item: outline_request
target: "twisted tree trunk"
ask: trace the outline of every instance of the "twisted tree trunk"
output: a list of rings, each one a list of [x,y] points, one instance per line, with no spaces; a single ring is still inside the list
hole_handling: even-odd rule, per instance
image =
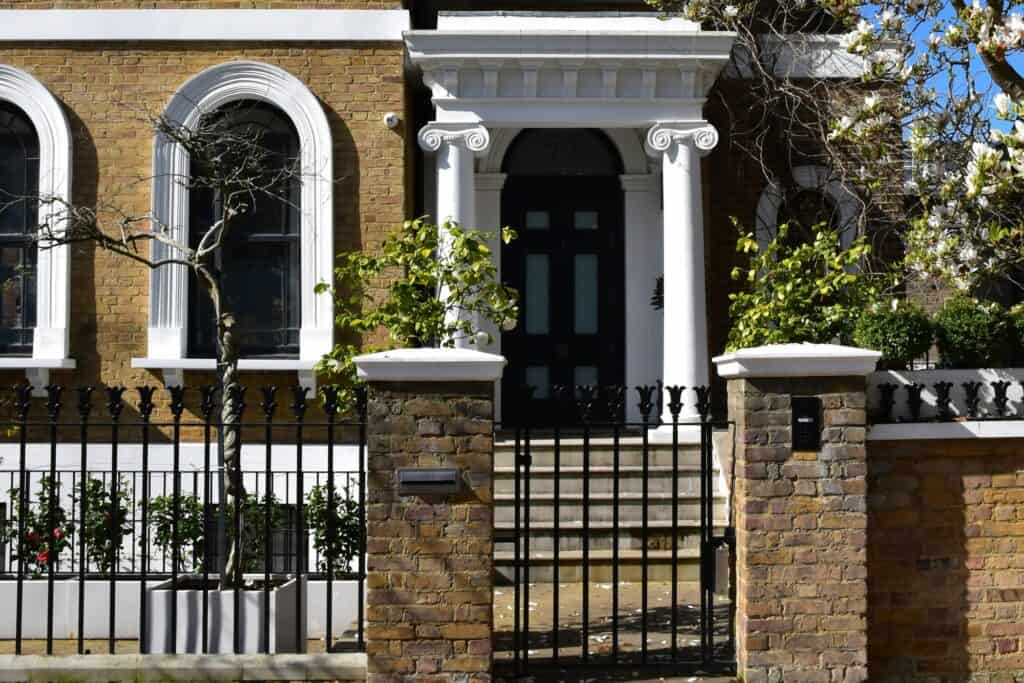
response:
[[[220,352],[219,362],[222,380],[222,398],[221,421],[223,452],[223,466],[226,472],[225,507],[232,511],[236,519],[244,520],[241,508],[246,496],[240,465],[241,409],[242,394],[238,376],[238,342],[235,332],[236,321],[232,313],[221,313],[218,317],[218,333]],[[234,528],[229,545],[221,588],[234,588],[241,585],[243,568],[241,553],[241,538],[245,528]],[[239,526],[244,526],[240,521]]]

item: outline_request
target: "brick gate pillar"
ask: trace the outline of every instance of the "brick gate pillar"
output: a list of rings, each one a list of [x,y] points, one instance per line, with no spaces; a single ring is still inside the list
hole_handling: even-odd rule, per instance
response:
[[[490,681],[492,668],[493,590],[493,386],[506,363],[502,357],[470,350],[438,349],[406,349],[362,356],[355,360],[359,374],[369,385],[368,404],[366,638],[369,683],[414,679],[437,681]],[[417,487],[436,487],[438,483],[420,483],[430,469],[436,475],[453,474],[458,486],[454,492],[434,492]]]
[[[728,380],[729,415],[736,425],[735,483],[732,498],[737,547],[736,570],[738,674],[746,683],[791,682],[847,683],[867,680],[866,419],[866,375],[874,370],[879,354],[855,348],[825,345],[793,344],[747,349],[714,359],[720,375]]]

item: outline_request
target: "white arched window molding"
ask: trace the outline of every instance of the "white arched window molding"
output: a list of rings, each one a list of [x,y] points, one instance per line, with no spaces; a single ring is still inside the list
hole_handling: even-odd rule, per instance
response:
[[[169,120],[194,128],[201,115],[238,100],[258,100],[277,107],[289,117],[298,133],[301,165],[300,270],[301,305],[300,350],[298,360],[241,360],[240,369],[298,370],[302,384],[312,384],[312,367],[333,345],[333,303],[329,293],[315,293],[316,284],[331,281],[333,260],[332,140],[328,122],[320,103],[304,83],[278,66],[259,62],[237,61],[211,67],[194,76],[173,96],[164,113]],[[171,265],[151,271],[148,341],[148,359],[133,359],[133,366],[164,370],[165,383],[180,382],[182,369],[214,369],[214,359],[187,359],[188,273],[185,266]],[[153,166],[153,216],[166,227],[179,244],[189,243],[189,190],[179,179],[189,177],[189,157],[181,146],[158,134],[154,139]],[[161,242],[152,242],[154,260],[173,256],[173,248]]]
[[[849,247],[857,236],[860,203],[856,196],[842,183],[831,176],[828,168],[818,165],[806,165],[793,168],[793,179],[796,189],[819,192],[829,199],[836,207],[841,243],[844,249]],[[755,231],[759,247],[763,251],[777,234],[779,215],[785,199],[784,189],[779,183],[773,182],[762,192],[757,207]]]
[[[22,110],[30,120],[38,137],[40,158],[38,191],[41,202],[39,213],[39,224],[52,224],[58,230],[64,209],[70,202],[71,178],[71,135],[67,120],[60,104],[44,85],[28,73],[11,66],[0,64],[0,100],[8,102]],[[69,249],[68,244],[39,249],[36,270],[36,325],[33,331],[32,358],[0,358],[0,367],[25,369],[29,382],[39,390],[49,383],[49,370],[75,368],[75,362],[69,358]]]

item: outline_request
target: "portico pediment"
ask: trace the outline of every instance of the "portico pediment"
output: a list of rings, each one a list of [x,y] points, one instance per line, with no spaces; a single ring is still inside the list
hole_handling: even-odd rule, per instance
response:
[[[702,31],[693,23],[680,20],[661,20],[654,16],[600,16],[543,14],[523,15],[467,13],[442,16],[436,30],[412,31],[404,34],[411,63],[422,71],[424,83],[431,89],[437,122],[480,123],[493,127],[514,126],[557,127],[565,125],[603,127],[637,127],[664,120],[699,120],[707,93],[729,59],[735,34]]]

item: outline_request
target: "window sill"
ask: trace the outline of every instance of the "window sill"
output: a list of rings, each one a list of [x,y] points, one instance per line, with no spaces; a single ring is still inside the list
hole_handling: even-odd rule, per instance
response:
[[[50,370],[76,369],[76,359],[62,358],[51,359],[47,358],[21,357],[11,356],[0,356],[0,370],[24,370],[28,382],[33,388],[32,395],[36,397],[46,397],[45,387],[50,384]]]
[[[175,358],[171,359],[149,358],[131,358],[131,368],[162,371],[165,386],[184,386],[184,371],[216,371],[217,359],[209,358]],[[297,372],[299,385],[308,388],[315,394],[316,388],[316,380],[314,368],[318,361],[295,359],[239,359],[239,371],[266,372]]]

